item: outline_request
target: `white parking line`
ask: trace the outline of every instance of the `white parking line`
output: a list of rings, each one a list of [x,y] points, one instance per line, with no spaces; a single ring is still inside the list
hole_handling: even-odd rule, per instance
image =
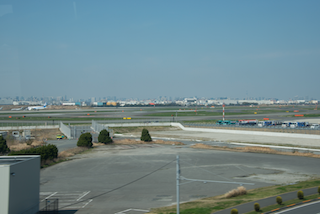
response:
[[[75,201],[78,201],[85,196],[91,192],[89,191],[87,192],[86,192]]]
[[[51,197],[56,194],[58,193],[56,192],[53,193],[42,200],[43,201]]]
[[[125,214],[127,212],[132,211],[141,212],[145,212],[143,213],[149,212],[149,210],[135,209],[129,209],[122,211],[115,213],[116,214]]]
[[[93,201],[93,199],[90,199],[87,203],[82,206],[82,208],[83,208],[89,204],[89,203]]]

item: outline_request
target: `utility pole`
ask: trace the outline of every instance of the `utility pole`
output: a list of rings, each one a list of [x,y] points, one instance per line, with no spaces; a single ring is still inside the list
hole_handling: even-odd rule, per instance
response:
[[[177,209],[177,214],[180,214],[180,205],[179,207],[180,201],[180,196],[179,192],[180,184],[180,170],[179,157],[177,154],[176,169],[176,193]]]
[[[180,214],[180,186],[181,185],[196,181],[206,183],[211,183],[209,182],[216,183],[233,184],[237,184],[241,186],[245,184],[248,185],[254,185],[254,183],[248,183],[236,182],[218,181],[208,180],[192,179],[186,178],[180,175],[181,174],[180,167],[179,155],[177,155],[176,158],[176,203],[177,201],[176,210],[176,214]],[[180,185],[180,179],[181,180],[185,180],[190,182],[182,183]]]

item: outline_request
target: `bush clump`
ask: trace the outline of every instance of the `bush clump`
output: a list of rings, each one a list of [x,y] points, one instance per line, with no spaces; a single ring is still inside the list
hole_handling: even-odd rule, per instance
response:
[[[0,136],[0,154],[3,154],[9,152],[10,150],[7,145],[6,141],[7,140],[2,137],[4,136]]]
[[[301,190],[297,192],[297,196],[300,200],[304,199],[304,195],[303,190],[302,192]]]
[[[318,188],[318,192],[320,195],[320,185]]]
[[[240,186],[236,189],[234,189],[228,192],[224,195],[226,198],[237,197],[235,196],[245,195],[247,192],[246,188],[242,186]]]
[[[149,142],[153,140],[152,139],[150,135],[148,130],[147,129],[143,129],[142,132],[141,137],[141,141]]]
[[[41,156],[41,161],[52,160],[58,157],[58,149],[55,145],[49,144],[48,145],[44,145],[39,147],[27,149],[22,150],[18,151],[14,151],[8,154],[11,156],[18,155],[26,155],[24,154],[30,155],[32,154]]]
[[[254,209],[256,212],[260,211],[260,207],[259,203],[255,203],[254,205]]]
[[[282,204],[282,197],[281,196],[277,196],[276,198],[276,202],[280,205]]]
[[[109,132],[105,129],[103,129],[100,133],[98,137],[98,142],[106,144],[111,143],[112,143],[112,140],[110,136],[109,137]]]
[[[231,214],[238,214],[238,210],[236,209],[232,209],[231,212]]]
[[[92,135],[89,133],[85,133],[81,134],[81,135],[77,143],[77,146],[80,147],[86,147],[91,148],[93,144],[92,141]]]

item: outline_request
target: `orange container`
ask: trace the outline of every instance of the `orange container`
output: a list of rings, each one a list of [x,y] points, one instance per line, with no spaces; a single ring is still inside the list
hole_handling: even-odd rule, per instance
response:
[[[89,116],[91,114],[88,113],[87,115]]]
[[[269,120],[269,118],[263,118],[263,120]]]
[[[296,114],[295,117],[304,117],[304,115],[302,114]]]
[[[12,116],[9,116],[9,118],[12,118]]]

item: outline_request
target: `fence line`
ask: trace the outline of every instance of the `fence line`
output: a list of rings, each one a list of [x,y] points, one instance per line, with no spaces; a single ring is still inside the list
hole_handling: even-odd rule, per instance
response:
[[[307,127],[304,128],[300,127],[292,128],[288,127],[276,126],[265,126],[261,127],[254,125],[255,126],[235,125],[226,125],[212,124],[208,124],[188,123],[183,123],[184,126],[193,127],[205,127],[217,129],[222,129],[237,130],[241,130],[260,131],[279,132],[294,133],[314,134],[316,134],[320,135],[320,130],[318,129],[311,129]]]
[[[60,126],[59,130],[70,139],[72,139],[71,130],[70,126],[68,126],[64,125],[60,120]]]

